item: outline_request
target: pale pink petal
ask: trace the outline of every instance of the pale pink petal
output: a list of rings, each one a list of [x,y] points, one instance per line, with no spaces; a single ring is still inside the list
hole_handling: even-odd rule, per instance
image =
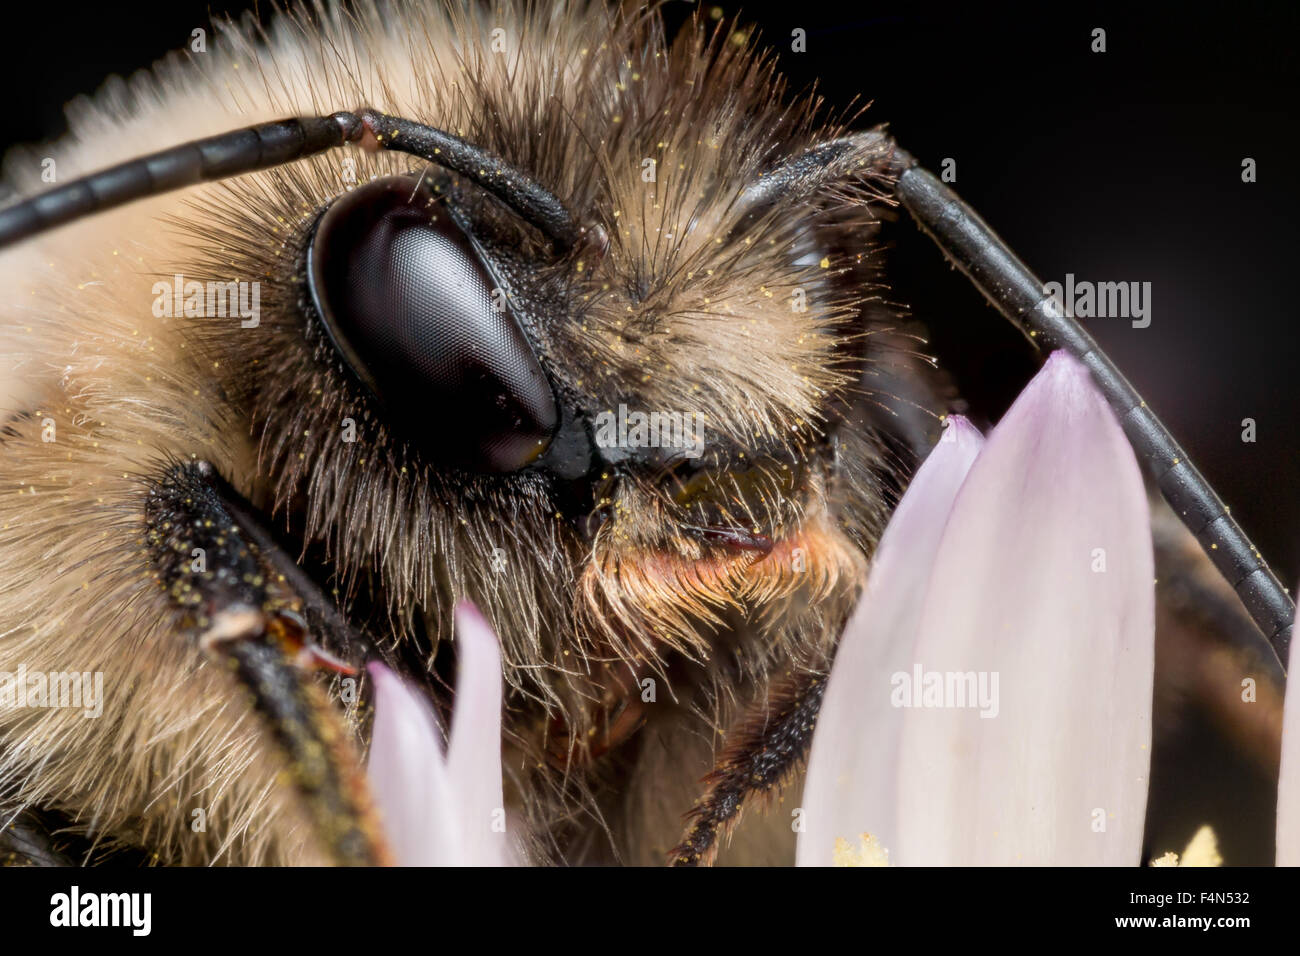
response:
[[[874,557],[867,584],[839,645],[816,728],[801,802],[804,828],[798,839],[798,865],[830,865],[837,839],[844,839],[855,850],[863,833],[871,833],[886,850],[896,844],[896,802],[897,749],[903,711],[890,705],[892,673],[912,670],[916,632],[939,540],[958,490],[984,442],[978,431],[963,418],[952,416],[941,440],[918,469],[882,537]]]
[[[1281,760],[1278,785],[1275,862],[1280,866],[1300,866],[1300,687],[1300,678],[1292,673],[1287,682],[1283,715]],[[1293,639],[1300,638],[1300,634],[1293,625]],[[1290,656],[1297,657],[1293,651]]]
[[[476,865],[504,865],[508,858],[502,780],[501,745],[502,671],[499,641],[491,626],[472,603],[462,602],[455,614],[458,666],[457,687],[448,757],[448,764],[457,794],[467,862]]]
[[[917,662],[928,674],[984,676],[986,690],[997,689],[984,718],[980,706],[949,709],[912,707],[906,712],[900,749],[898,861],[907,864],[1138,864],[1148,783],[1154,643],[1153,562],[1145,491],[1134,455],[1108,406],[1079,362],[1059,352],[1051,357],[992,434],[960,491],[943,535],[916,646]]]
[[[438,724],[426,699],[380,663],[371,664],[368,669],[375,683],[377,706],[367,773],[389,842],[400,865],[440,866],[457,865],[505,865],[509,860],[502,792],[501,745],[502,671],[498,637],[476,608],[467,602],[456,608],[456,627],[458,668],[449,748],[445,758]]]
[[[383,826],[397,863],[406,866],[453,865],[462,862],[461,837],[453,819],[455,800],[443,755],[439,731],[427,701],[384,665],[374,662],[367,667],[375,686],[376,708],[367,773]]]

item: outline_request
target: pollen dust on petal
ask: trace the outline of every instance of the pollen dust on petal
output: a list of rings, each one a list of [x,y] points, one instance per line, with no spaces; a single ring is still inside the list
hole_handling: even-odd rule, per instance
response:
[[[836,838],[831,865],[837,867],[889,867],[888,849],[882,847],[876,837],[868,833],[863,833],[858,836],[859,846],[854,848],[847,839],[842,837]]]

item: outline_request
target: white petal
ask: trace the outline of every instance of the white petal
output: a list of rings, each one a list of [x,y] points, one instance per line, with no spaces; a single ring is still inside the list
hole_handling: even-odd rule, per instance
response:
[[[953,416],[941,440],[918,469],[879,543],[864,593],[846,627],[836,655],[813,740],[802,800],[804,829],[798,838],[798,865],[830,865],[838,838],[856,849],[863,833],[871,833],[886,851],[896,844],[895,812],[897,748],[903,710],[890,706],[891,674],[911,669],[917,628],[936,550],[953,501],[984,441],[977,430],[964,419]]]
[[[367,668],[375,684],[376,708],[367,773],[384,828],[397,863],[404,866],[454,865],[463,862],[459,827],[455,823],[455,803],[450,778],[444,761],[439,730],[427,701],[385,666],[374,662]]]
[[[909,864],[1137,864],[1140,856],[1149,767],[1154,638],[1153,564],[1146,496],[1136,460],[1113,415],[1079,362],[1057,352],[994,430],[959,493],[941,543],[917,643],[917,661],[927,673],[984,675],[989,689],[996,674],[997,716],[983,718],[979,708],[906,710],[900,751],[898,862]]]
[[[473,865],[504,865],[508,859],[502,779],[501,746],[502,673],[501,656],[497,635],[475,606],[465,601],[456,610],[456,628],[458,672],[448,762],[457,797],[467,862]]]

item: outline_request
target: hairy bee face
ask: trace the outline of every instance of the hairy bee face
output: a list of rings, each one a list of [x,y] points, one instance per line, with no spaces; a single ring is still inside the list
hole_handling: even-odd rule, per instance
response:
[[[594,227],[563,251],[480,185],[397,154],[353,149],[144,203],[5,254],[12,338],[25,360],[26,404],[6,443],[5,527],[22,527],[0,543],[14,577],[0,584],[0,653],[59,664],[70,650],[62,635],[78,634],[85,663],[105,670],[109,721],[80,725],[62,713],[0,717],[4,740],[33,732],[66,756],[40,762],[6,749],[1,792],[174,860],[315,860],[320,853],[312,809],[278,780],[284,759],[226,675],[208,662],[186,633],[212,634],[220,620],[188,598],[205,573],[183,564],[204,531],[191,509],[197,491],[160,495],[187,461],[207,461],[247,510],[252,540],[283,549],[298,568],[254,584],[259,602],[309,576],[348,626],[316,633],[321,650],[353,666],[378,655],[446,702],[453,603],[466,597],[481,607],[501,635],[507,680],[506,772],[538,853],[566,852],[563,820],[594,812],[615,831],[613,843],[626,857],[662,850],[663,833],[620,819],[676,816],[626,796],[674,752],[689,781],[715,730],[776,677],[820,665],[860,579],[884,511],[889,469],[866,413],[865,378],[882,349],[865,334],[877,310],[871,245],[889,165],[883,144],[845,160],[845,174],[831,193],[757,196],[748,188],[775,162],[839,131],[819,125],[808,102],[786,105],[768,63],[724,31],[688,28],[670,45],[654,20],[579,6],[519,11],[510,4],[469,12],[398,4],[353,18],[331,13],[282,18],[265,42],[233,29],[209,56],[174,65],[76,116],[75,136],[121,127],[122,158],[73,140],[59,163],[70,172],[123,158],[129,154],[280,115],[322,114],[366,104],[437,126],[522,168]],[[364,750],[366,712],[339,676],[326,683]],[[91,780],[78,766],[123,747],[131,762],[120,778]],[[195,806],[215,822],[207,838],[184,830]]]

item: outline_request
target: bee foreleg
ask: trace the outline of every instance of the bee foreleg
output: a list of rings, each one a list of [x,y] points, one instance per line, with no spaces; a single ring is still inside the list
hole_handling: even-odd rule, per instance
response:
[[[734,827],[747,800],[756,795],[770,795],[781,788],[804,762],[810,745],[826,682],[826,674],[803,672],[774,685],[764,701],[746,711],[726,738],[726,744],[709,775],[704,778],[705,790],[687,814],[687,828],[681,843],[668,853],[670,866],[710,865],[716,856],[720,841]]]
[[[293,780],[324,844],[338,862],[348,864],[383,862],[388,856],[371,809],[368,792],[343,723],[305,665],[313,662],[304,614],[320,615],[321,594],[299,595],[277,565],[284,563],[252,541],[262,536],[239,501],[228,505],[220,490],[225,486],[206,462],[173,465],[151,485],[146,504],[146,541],[161,583],[182,615],[181,623],[210,658],[225,664],[250,696],[288,760]]]

